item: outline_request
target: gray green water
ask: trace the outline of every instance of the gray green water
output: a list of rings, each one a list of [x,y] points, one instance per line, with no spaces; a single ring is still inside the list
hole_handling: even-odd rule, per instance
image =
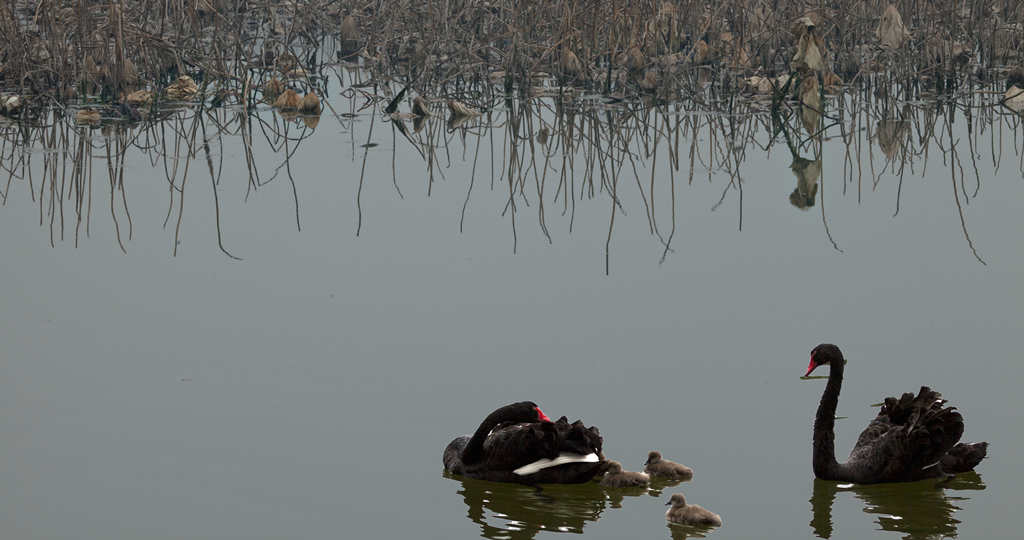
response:
[[[651,230],[645,206],[653,176],[657,227],[667,238],[673,210],[665,140],[579,129],[570,201],[556,197],[564,153],[521,140],[516,154],[530,172],[517,195],[514,230],[508,200],[509,127],[503,112],[454,132],[431,126],[438,149],[431,173],[418,153],[360,98],[336,99],[334,107],[355,117],[324,115],[315,130],[288,142],[289,162],[258,134],[254,155],[265,185],[250,191],[240,137],[228,134],[212,148],[217,201],[202,151],[193,159],[183,198],[170,192],[162,158],[132,147],[125,158],[125,193],[109,188],[102,132],[94,131],[91,232],[76,243],[70,202],[63,229],[49,224],[53,208],[39,169],[45,152],[33,142],[35,177],[12,180],[0,216],[4,264],[0,337],[0,535],[10,539],[356,538],[556,538],[578,532],[593,538],[1018,538],[1023,437],[1020,336],[1024,330],[1023,192],[1020,120],[1001,117],[979,134],[957,116],[949,137],[923,138],[916,124],[907,141],[902,183],[866,124],[852,154],[832,126],[822,144],[822,186],[815,205],[802,211],[787,200],[796,183],[784,145],[766,152],[752,142],[735,143],[710,125],[730,118],[665,110],[654,122],[701,121],[705,128],[679,136],[671,251]],[[811,424],[823,380],[800,380],[811,348],[823,340],[838,343],[849,360],[837,421],[837,449],[843,457],[883,397],[931,385],[960,407],[966,419],[966,439],[990,441],[990,456],[977,470],[946,485],[843,486],[813,480],[810,463]],[[693,481],[642,491],[613,491],[593,485],[536,489],[444,477],[441,449],[502,403],[532,399],[551,417],[579,418],[602,429],[605,453],[637,471],[651,448],[696,469]],[[634,162],[619,154],[618,207],[608,243],[612,203],[595,164],[593,193],[586,184],[588,153],[602,137],[628,144]],[[663,504],[675,490],[723,516],[724,527],[706,532],[665,525]],[[611,109],[596,116],[619,126],[638,116]],[[763,126],[740,117],[752,140],[767,141]],[[217,247],[216,208],[225,249],[243,260],[232,260]],[[846,158],[864,174],[843,179]],[[112,215],[117,216],[126,254],[119,247]],[[814,155],[813,142],[802,142],[801,155]],[[546,194],[543,227],[537,189]]]

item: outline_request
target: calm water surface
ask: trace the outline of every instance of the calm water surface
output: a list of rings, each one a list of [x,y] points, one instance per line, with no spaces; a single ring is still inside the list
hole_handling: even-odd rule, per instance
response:
[[[1024,268],[1020,121],[999,116],[982,131],[958,115],[947,130],[941,115],[933,139],[921,133],[929,113],[917,112],[904,146],[886,155],[877,118],[831,126],[820,145],[794,130],[796,154],[824,171],[812,206],[801,210],[789,200],[801,181],[791,168],[796,159],[780,138],[765,152],[770,133],[748,115],[714,116],[675,109],[610,109],[576,117],[575,147],[567,151],[553,106],[510,120],[506,109],[449,131],[442,118],[411,134],[429,161],[362,98],[336,98],[337,118],[326,112],[314,130],[288,123],[289,141],[265,133],[278,118],[264,109],[252,143],[262,185],[251,188],[242,139],[206,126],[212,165],[198,145],[182,192],[182,169],[170,190],[165,169],[175,151],[131,148],[124,160],[124,191],[110,189],[103,132],[93,131],[90,231],[75,240],[74,188],[49,189],[39,140],[32,143],[32,176],[12,179],[0,215],[5,267],[0,314],[0,530],[3,538],[118,540],[142,538],[553,538],[578,532],[594,538],[1018,538],[1024,474],[1018,464],[1023,441],[1020,336],[1024,330]],[[966,419],[965,439],[991,441],[990,456],[977,471],[943,485],[848,486],[814,480],[810,463],[811,423],[824,380],[800,380],[811,347],[825,340],[841,345],[849,361],[837,426],[837,451],[844,457],[883,397],[931,385],[960,407]],[[696,469],[691,482],[636,491],[607,490],[595,485],[534,488],[444,477],[440,460],[443,447],[502,403],[533,399],[552,417],[579,418],[602,429],[605,453],[636,471],[653,448]],[[664,504],[675,490],[723,516],[725,526],[711,531],[665,525]],[[552,136],[545,144],[521,138],[513,149],[509,132],[537,134],[545,121]],[[191,130],[192,115],[181,113],[179,130]],[[680,163],[670,174],[670,147]]]

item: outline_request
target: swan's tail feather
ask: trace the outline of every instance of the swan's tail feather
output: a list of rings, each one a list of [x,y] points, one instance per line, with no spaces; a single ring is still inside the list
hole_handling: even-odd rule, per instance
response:
[[[595,452],[600,453],[603,443],[603,439],[600,435],[599,430],[595,427],[586,427],[580,419],[569,425],[566,418],[562,416],[556,424],[559,430],[563,435],[559,450],[561,452],[569,452],[583,455]]]
[[[946,400],[942,399],[941,394],[923,385],[917,395],[905,393],[899,399],[890,397],[886,399],[879,416],[887,417],[889,423],[902,429],[905,434],[906,453],[911,459],[906,464],[910,471],[917,471],[937,464],[956,445],[963,433],[964,427],[963,418],[954,407],[944,407]]]
[[[955,445],[941,460],[944,472],[951,473],[957,473],[966,472],[974,469],[987,455],[988,442],[980,442],[978,443],[960,443]]]

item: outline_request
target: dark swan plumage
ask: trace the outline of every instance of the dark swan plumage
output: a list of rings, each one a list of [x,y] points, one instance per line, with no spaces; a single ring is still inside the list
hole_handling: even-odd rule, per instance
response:
[[[606,464],[602,452],[602,439],[596,427],[585,427],[580,420],[570,424],[564,416],[553,422],[533,402],[525,401],[503,406],[487,416],[472,436],[459,437],[450,442],[443,452],[443,466],[448,473],[486,480],[529,484],[552,483],[585,483],[606,469]]]
[[[887,397],[877,416],[860,435],[846,463],[837,462],[834,449],[834,420],[843,377],[845,360],[839,348],[831,344],[821,344],[813,349],[806,376],[819,366],[826,364],[830,366],[829,378],[818,408],[814,424],[813,447],[813,468],[816,478],[865,484],[873,483],[913,481],[972,470],[987,454],[987,443],[958,443],[964,429],[963,417],[954,407],[945,407],[940,394],[923,385],[917,395],[906,393],[899,398]]]

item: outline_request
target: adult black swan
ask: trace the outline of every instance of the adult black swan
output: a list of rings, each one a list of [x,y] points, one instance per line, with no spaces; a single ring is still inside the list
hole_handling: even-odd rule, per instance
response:
[[[553,423],[533,402],[525,401],[507,405],[496,410],[486,417],[472,436],[458,437],[448,444],[443,453],[443,464],[447,472],[484,480],[530,484],[549,483],[582,483],[590,480],[607,467],[602,452],[602,439],[596,427],[586,428],[580,420],[571,424],[563,417]]]
[[[938,392],[923,386],[917,396],[907,392],[900,398],[886,397],[878,415],[860,435],[846,463],[837,463],[834,448],[834,419],[842,383],[845,360],[838,346],[822,343],[812,350],[806,377],[819,365],[830,365],[829,379],[819,405],[814,424],[813,447],[813,468],[816,478],[865,484],[872,483],[913,481],[972,470],[987,454],[987,443],[958,443],[964,429],[963,418],[953,407],[942,407],[946,403]]]

